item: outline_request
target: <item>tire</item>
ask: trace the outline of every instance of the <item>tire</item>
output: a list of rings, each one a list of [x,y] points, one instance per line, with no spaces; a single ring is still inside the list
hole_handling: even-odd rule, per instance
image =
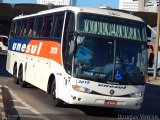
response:
[[[13,72],[13,79],[15,84],[19,84],[19,81],[17,77],[17,66],[15,64]]]
[[[59,107],[63,105],[63,101],[61,99],[57,98],[56,97],[56,84],[55,80],[53,80],[51,88],[51,94],[53,102],[53,104],[55,107]]]
[[[27,84],[23,79],[23,67],[20,67],[18,74],[18,79],[20,87],[24,88],[25,86],[26,88]]]

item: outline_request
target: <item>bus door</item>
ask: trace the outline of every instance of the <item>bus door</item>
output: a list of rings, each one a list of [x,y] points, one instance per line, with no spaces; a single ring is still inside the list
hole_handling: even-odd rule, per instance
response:
[[[62,92],[65,92],[66,95],[65,96],[66,98],[64,99],[67,99],[69,92],[70,89],[68,88],[72,88],[70,86],[71,84],[72,64],[73,55],[70,55],[69,53],[71,41],[74,39],[75,23],[75,19],[74,19],[75,17],[73,13],[69,11],[67,11],[66,17],[66,21],[64,31],[63,41],[62,48],[63,65],[65,70],[64,71],[63,77],[64,77],[63,83],[64,87],[66,90]]]

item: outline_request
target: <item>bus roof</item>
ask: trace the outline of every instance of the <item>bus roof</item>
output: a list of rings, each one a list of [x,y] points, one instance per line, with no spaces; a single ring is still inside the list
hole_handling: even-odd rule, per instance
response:
[[[145,22],[142,19],[136,16],[126,13],[113,10],[104,9],[96,8],[82,7],[66,6],[65,7],[61,7],[47,10],[42,11],[34,14],[28,15],[21,15],[14,18],[13,20],[22,19],[22,18],[26,18],[34,16],[43,15],[50,13],[63,11],[70,10],[74,12],[75,13],[83,12],[86,13],[91,13],[95,14],[104,15],[116,17],[127,19],[138,21]]]
[[[2,35],[0,35],[0,38],[7,38],[8,40],[8,36]]]

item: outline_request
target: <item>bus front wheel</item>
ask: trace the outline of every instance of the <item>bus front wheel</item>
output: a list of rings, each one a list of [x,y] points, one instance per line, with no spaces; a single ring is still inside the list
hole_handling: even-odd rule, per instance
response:
[[[56,97],[56,84],[55,80],[53,80],[51,88],[51,94],[53,101],[54,106],[56,107],[60,107],[63,103],[64,102],[60,99]]]

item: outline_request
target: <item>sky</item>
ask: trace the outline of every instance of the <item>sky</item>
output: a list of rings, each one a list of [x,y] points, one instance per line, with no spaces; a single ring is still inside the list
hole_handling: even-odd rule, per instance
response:
[[[118,10],[119,0],[77,0],[77,6],[93,7],[100,7],[98,6],[104,4],[112,8],[117,8]],[[3,0],[4,3],[36,3],[36,0]]]

